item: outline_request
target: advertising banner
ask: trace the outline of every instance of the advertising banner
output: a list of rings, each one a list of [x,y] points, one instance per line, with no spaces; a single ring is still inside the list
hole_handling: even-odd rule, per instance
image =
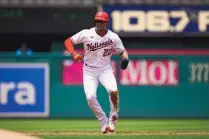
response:
[[[48,117],[49,115],[49,65],[46,63],[0,63],[0,117]]]
[[[133,60],[135,61],[130,61],[129,65],[127,69],[128,70],[121,70],[120,75],[121,73],[120,80],[121,85],[161,85],[159,86],[168,85],[178,85],[178,63],[177,61],[169,60],[162,60],[158,61],[152,60]]]
[[[129,5],[122,5],[124,6],[119,5],[115,6],[108,5],[104,5],[103,10],[109,14],[110,18],[109,29],[117,33],[122,36],[171,36],[175,35],[186,36],[203,36],[209,34],[209,6],[188,6],[166,5],[137,5],[133,6]]]
[[[190,73],[189,78],[189,83],[192,84],[208,84],[209,82],[209,62],[191,62],[189,65],[189,75]]]
[[[72,60],[64,60],[63,65],[62,80],[63,84],[66,85],[82,85],[83,83],[83,62],[75,62]]]
[[[83,85],[83,64],[85,63],[81,62],[75,62],[72,60],[65,60],[64,59],[63,64],[62,81],[64,85]],[[117,76],[116,71],[116,63],[115,61],[111,61],[112,67],[113,67],[113,71],[115,75],[115,77]]]

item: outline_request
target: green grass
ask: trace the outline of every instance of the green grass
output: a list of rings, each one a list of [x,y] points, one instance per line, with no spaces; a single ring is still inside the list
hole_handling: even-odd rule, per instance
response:
[[[80,139],[99,139],[97,138],[102,139],[128,139],[126,138],[131,139],[180,139],[178,138],[183,139],[208,139],[209,137],[209,136],[198,136],[200,135],[194,136],[184,136],[168,135],[170,136],[164,135],[162,136],[158,135],[154,136],[149,135],[135,136],[106,136],[108,135],[100,136],[83,136],[79,135],[81,136],[70,136],[71,137],[69,138]],[[45,139],[68,139],[69,137],[69,136],[41,136]]]
[[[115,134],[110,134],[102,135],[100,132],[100,128],[97,119],[80,120],[70,119],[69,120],[65,119],[7,119],[0,119],[0,128],[12,130],[29,134],[41,137],[45,139],[61,139],[76,138],[80,139],[83,138],[88,139],[97,138],[101,139],[105,138],[122,139],[128,138],[153,139],[180,139],[178,138],[185,139],[204,139],[209,138],[209,119],[169,119],[120,119],[117,125],[117,130]]]

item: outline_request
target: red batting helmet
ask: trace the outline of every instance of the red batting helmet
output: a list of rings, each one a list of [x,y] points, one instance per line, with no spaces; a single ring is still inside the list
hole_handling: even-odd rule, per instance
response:
[[[97,20],[106,21],[106,23],[109,19],[109,17],[107,13],[105,12],[97,12],[95,16],[94,21]]]

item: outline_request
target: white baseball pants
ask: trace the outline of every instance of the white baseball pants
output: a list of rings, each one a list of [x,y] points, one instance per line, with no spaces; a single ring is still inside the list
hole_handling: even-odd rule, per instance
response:
[[[111,64],[105,66],[101,68],[98,68],[90,67],[84,64],[83,69],[83,81],[84,89],[87,101],[89,106],[94,113],[100,123],[101,128],[102,127],[106,125],[108,121],[108,119],[105,113],[99,103],[97,99],[96,92],[97,94],[97,88],[99,84],[99,82],[104,86],[108,93],[109,93],[112,91],[116,91],[118,90],[116,81]],[[109,97],[110,106],[111,110],[109,116],[109,121],[112,121],[112,117],[114,116],[118,117],[118,114],[117,109],[115,109],[110,98],[110,94]]]

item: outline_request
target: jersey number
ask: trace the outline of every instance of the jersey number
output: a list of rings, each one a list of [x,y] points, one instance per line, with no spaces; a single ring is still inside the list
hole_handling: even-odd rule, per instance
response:
[[[112,51],[112,49],[104,49],[103,57],[110,55],[111,55]]]

